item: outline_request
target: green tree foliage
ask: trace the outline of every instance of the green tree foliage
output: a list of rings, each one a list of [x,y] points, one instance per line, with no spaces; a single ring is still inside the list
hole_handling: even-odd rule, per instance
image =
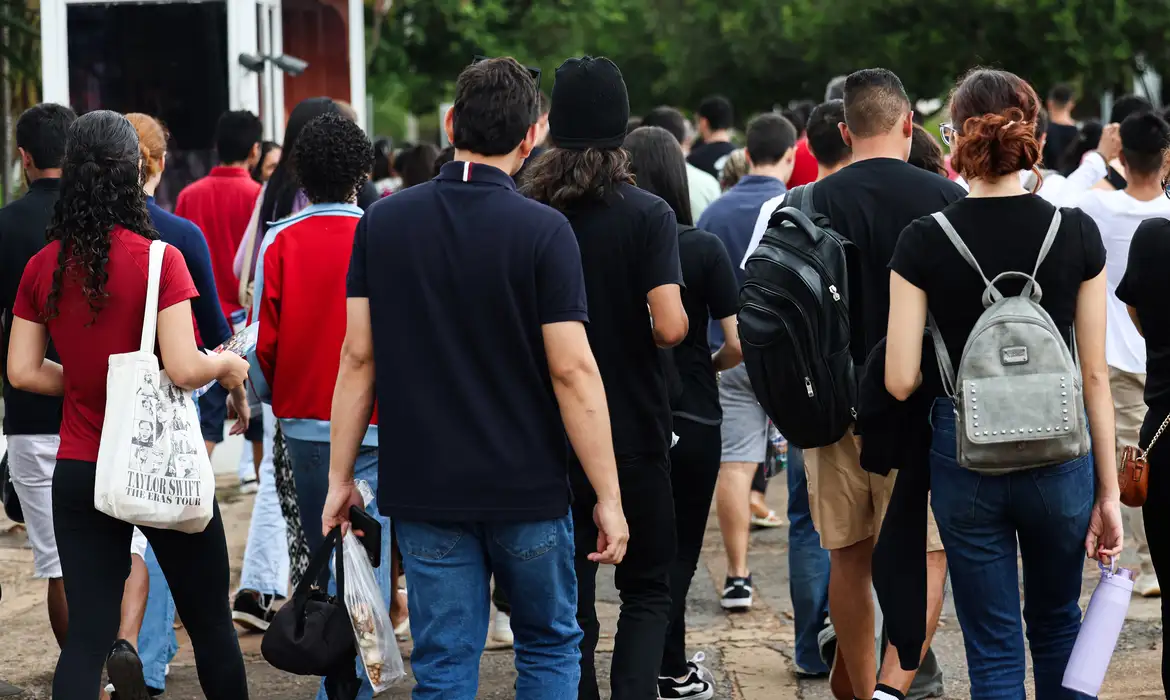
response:
[[[617,0],[396,0],[371,63],[371,86],[415,111],[427,111],[450,96],[452,81],[474,54],[509,55],[544,70],[543,89],[550,90],[555,68],[564,57],[589,53],[612,57],[624,71],[635,113],[664,102],[692,108],[705,95],[719,91],[734,100],[741,117],[795,99],[820,98],[830,77],[868,66],[886,66],[899,74],[914,98],[944,96],[956,79],[973,66],[988,65],[1012,70],[1031,80],[1043,94],[1055,81],[1076,81],[1087,95],[1125,86],[1143,63],[1170,75],[1170,0],[930,0]]]

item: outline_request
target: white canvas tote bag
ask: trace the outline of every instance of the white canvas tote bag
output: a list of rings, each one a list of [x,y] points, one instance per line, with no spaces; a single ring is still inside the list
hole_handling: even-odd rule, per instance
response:
[[[94,505],[101,513],[140,526],[194,533],[203,531],[213,516],[214,475],[202,437],[192,393],[172,384],[154,353],[161,272],[166,243],[153,241],[150,248],[148,289],[139,351],[114,355],[109,358],[106,407],[96,470]]]

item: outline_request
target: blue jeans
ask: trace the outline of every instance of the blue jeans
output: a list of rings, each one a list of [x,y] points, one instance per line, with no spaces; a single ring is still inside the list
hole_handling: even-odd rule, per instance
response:
[[[1085,698],[1060,686],[1082,620],[1079,604],[1085,555],[1084,544],[1096,490],[1092,456],[1002,476],[985,476],[957,465],[954,407],[949,399],[938,399],[932,412],[933,444],[930,457],[932,505],[949,562],[956,611],[964,635],[973,700],[1025,698],[1025,643],[1020,611],[1016,540],[1024,568],[1024,615],[1034,668],[1036,700]]]
[[[295,481],[298,505],[302,520],[302,525],[310,551],[316,551],[324,541],[321,525],[321,519],[328,488],[328,479],[330,448],[328,443],[301,440],[285,437]],[[375,569],[375,576],[382,591],[384,602],[388,609],[393,584],[390,580],[391,556],[389,518],[380,517],[374,503],[370,509],[382,525],[381,566]],[[354,468],[354,480],[365,480],[376,495],[378,487],[378,464],[376,447],[362,447]],[[357,700],[368,700],[374,696],[360,659],[357,662],[358,677],[363,681]],[[328,700],[322,684],[317,696],[318,700]],[[335,583],[331,576],[327,587],[331,594],[335,592]]]
[[[515,697],[519,700],[576,700],[580,675],[579,644],[583,636],[576,619],[577,598],[572,521],[568,515],[557,520],[509,523],[431,523],[395,520],[395,529],[411,591],[408,602],[414,646],[411,661],[416,681],[413,700],[474,700],[477,695],[480,659],[488,631],[491,576],[503,588],[512,606],[511,621],[518,678]]]
[[[821,657],[817,638],[828,617],[828,594],[830,563],[828,551],[822,549],[810,512],[807,480],[802,450],[790,445],[787,455],[787,473],[788,499],[790,593],[793,605],[796,631],[795,661],[798,668],[805,672],[816,674],[828,673],[829,669]]]
[[[138,652],[142,661],[145,680],[149,687],[165,691],[166,683],[166,667],[178,651],[178,644],[174,629],[175,608],[170,589],[152,548],[148,546],[145,561],[149,575],[149,593],[138,644]]]

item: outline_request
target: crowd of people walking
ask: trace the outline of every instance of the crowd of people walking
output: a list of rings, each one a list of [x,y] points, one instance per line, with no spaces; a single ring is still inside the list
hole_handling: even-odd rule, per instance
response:
[[[1027,637],[1037,698],[1082,697],[1060,686],[1080,625],[1085,557],[1108,565],[1121,554],[1126,529],[1142,561],[1135,591],[1156,597],[1170,562],[1161,506],[1170,502],[1169,460],[1152,444],[1170,419],[1170,327],[1162,262],[1170,261],[1170,124],[1144,99],[1119,99],[1107,124],[1075,124],[1073,90],[1057,85],[1044,106],[1034,87],[1010,72],[977,68],[955,85],[938,140],[920,125],[902,82],[888,69],[868,68],[831,82],[824,100],[750,118],[737,148],[733,104],[718,95],[700,103],[693,122],[669,105],[633,118],[620,68],[604,57],[563,62],[546,97],[537,74],[509,58],[478,60],[460,73],[443,126],[450,148],[370,141],[345,102],[313,97],[292,109],[281,144],[263,141],[261,121],[249,112],[226,112],[216,125],[217,166],[181,191],[172,214],[155,203],[170,136],[156,117],[40,104],[22,114],[15,130],[29,192],[0,211],[0,295],[7,353],[4,392],[8,460],[61,654],[51,690],[57,700],[142,700],[165,692],[176,614],[188,631],[205,697],[238,700],[250,696],[237,633],[266,631],[334,527],[350,525],[351,507],[367,510],[384,529],[376,579],[397,634],[411,636],[415,699],[474,699],[484,645],[515,649],[518,699],[600,698],[596,582],[600,564],[613,565],[621,604],[608,683],[615,700],[710,700],[717,683],[687,639],[686,605],[713,505],[728,570],[718,601],[731,614],[756,604],[749,532],[786,523],[797,676],[826,677],[839,700],[941,697],[944,673],[930,649],[950,580],[974,698],[1024,698]],[[233,592],[220,511],[200,533],[134,526],[97,511],[93,499],[111,356],[135,351],[157,302],[157,353],[172,383],[199,396],[201,446],[209,455],[232,433],[250,442],[238,465],[240,491],[255,494],[240,580]],[[847,297],[829,287],[847,331],[840,352],[857,395],[847,427],[813,444],[769,409],[785,378],[756,370],[739,317],[758,251],[774,243],[781,212],[798,212],[849,250]],[[994,300],[1030,295],[1075,363],[1071,423],[1092,437],[1076,455],[989,471],[971,459],[966,442],[977,389],[954,381],[968,366],[965,349]],[[1141,510],[1121,507],[1117,470],[1124,447],[1150,448],[1149,498]],[[255,324],[256,348],[249,356],[202,352]],[[788,494],[785,518],[769,510],[761,494],[782,462]],[[796,405],[821,389],[812,374],[781,400]],[[1002,366],[1029,363],[1028,349],[1003,348]],[[373,685],[358,661],[359,699],[373,697]],[[167,243],[159,268],[150,255],[154,240]],[[875,588],[885,623],[875,638]],[[335,592],[328,570],[314,584]]]

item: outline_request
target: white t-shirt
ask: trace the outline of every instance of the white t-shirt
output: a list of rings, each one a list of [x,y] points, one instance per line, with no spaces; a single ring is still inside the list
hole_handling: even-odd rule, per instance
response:
[[[1124,191],[1088,190],[1075,204],[1093,218],[1098,225],[1107,255],[1106,265],[1108,314],[1107,319],[1106,357],[1108,365],[1127,372],[1142,374],[1146,373],[1146,350],[1144,340],[1135,327],[1124,303],[1117,298],[1116,290],[1126,270],[1131,240],[1138,226],[1146,219],[1154,217],[1170,217],[1170,198],[1162,197],[1146,202],[1136,200]]]

